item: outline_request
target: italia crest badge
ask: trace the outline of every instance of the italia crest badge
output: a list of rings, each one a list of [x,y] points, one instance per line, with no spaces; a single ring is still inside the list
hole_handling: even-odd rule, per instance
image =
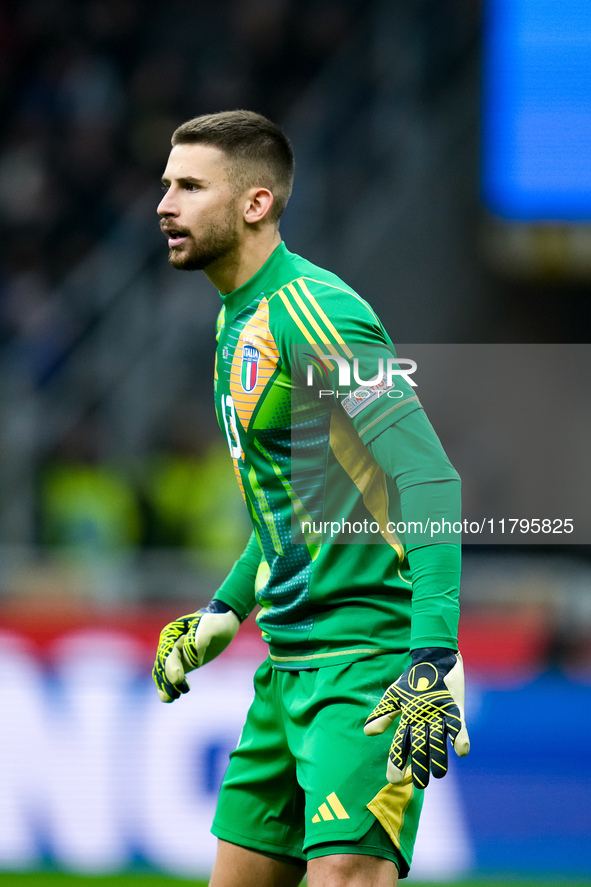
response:
[[[251,392],[256,386],[258,378],[258,364],[260,356],[259,350],[255,347],[246,343],[243,347],[243,351],[241,371],[241,380],[242,388],[247,392]]]

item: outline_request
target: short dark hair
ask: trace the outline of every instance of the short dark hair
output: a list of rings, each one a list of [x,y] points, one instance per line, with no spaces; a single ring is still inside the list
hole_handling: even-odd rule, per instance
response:
[[[261,184],[273,193],[274,200],[270,215],[272,221],[277,222],[284,210],[291,193],[294,173],[294,159],[291,144],[281,129],[265,117],[255,112],[244,110],[234,110],[199,116],[184,123],[175,130],[171,138],[172,145],[200,143],[218,148],[231,160],[231,175],[238,191]]]

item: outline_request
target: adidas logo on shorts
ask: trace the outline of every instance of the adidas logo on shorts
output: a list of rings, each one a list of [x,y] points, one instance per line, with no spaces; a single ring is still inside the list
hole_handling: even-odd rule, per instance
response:
[[[334,792],[326,797],[326,803],[323,803],[319,806],[318,811],[312,818],[312,823],[317,823],[324,821],[334,820],[335,818],[342,820],[351,818],[350,817]]]

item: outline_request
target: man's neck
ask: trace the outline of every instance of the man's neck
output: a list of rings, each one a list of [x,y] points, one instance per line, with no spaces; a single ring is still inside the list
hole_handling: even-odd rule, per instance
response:
[[[209,279],[222,295],[228,294],[241,286],[254,276],[281,242],[281,238],[277,229],[271,229],[267,232],[253,232],[245,237],[231,255],[221,258],[207,267],[205,273]]]

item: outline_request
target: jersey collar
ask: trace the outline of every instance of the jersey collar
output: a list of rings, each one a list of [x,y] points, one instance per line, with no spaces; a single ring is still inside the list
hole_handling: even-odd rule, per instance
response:
[[[290,253],[282,240],[266,261],[254,275],[242,285],[226,295],[220,294],[227,314],[235,316],[256,298],[274,292],[274,288],[270,287],[270,282],[275,276],[280,266]]]

